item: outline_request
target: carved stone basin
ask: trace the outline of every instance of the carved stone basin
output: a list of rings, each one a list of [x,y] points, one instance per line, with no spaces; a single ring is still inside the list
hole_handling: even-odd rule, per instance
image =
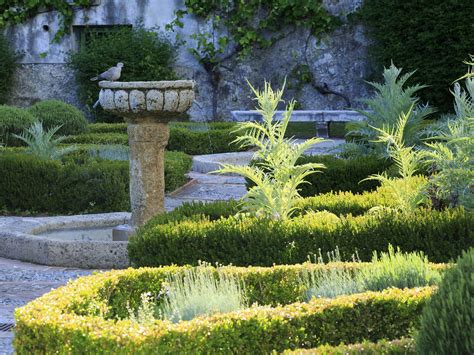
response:
[[[134,82],[115,82],[103,81],[99,83],[101,90],[99,96],[100,103],[104,110],[114,113],[128,119],[133,120],[142,117],[152,117],[160,121],[168,121],[187,111],[191,106],[194,100],[194,81],[182,80],[177,81],[156,81]]]
[[[168,122],[184,114],[191,106],[194,100],[194,81],[179,81],[117,82],[103,81],[99,83],[100,88],[99,101],[104,110],[122,116],[128,124],[127,130],[129,139],[130,153],[130,196],[132,212],[131,223],[131,228],[115,228],[113,238],[122,240],[132,233],[132,230],[143,225],[153,216],[164,211],[164,150],[168,142],[169,134]]]

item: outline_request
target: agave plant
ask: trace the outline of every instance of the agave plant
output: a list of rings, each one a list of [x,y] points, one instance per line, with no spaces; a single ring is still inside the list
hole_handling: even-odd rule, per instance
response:
[[[250,180],[254,184],[243,198],[242,210],[259,217],[265,217],[273,219],[286,219],[291,217],[298,208],[296,204],[301,197],[299,193],[299,186],[304,183],[307,176],[323,169],[324,164],[312,163],[296,165],[297,160],[302,156],[304,152],[314,145],[325,140],[318,138],[311,138],[299,144],[294,140],[285,138],[285,133],[295,105],[294,100],[289,103],[280,121],[274,120],[275,112],[279,103],[283,102],[282,97],[284,89],[274,91],[269,83],[265,82],[264,88],[261,92],[249,84],[258,101],[257,110],[262,116],[262,122],[245,122],[240,124],[235,131],[241,133],[234,142],[243,147],[258,147],[255,157],[259,162],[252,166],[236,166],[224,163],[217,173],[236,173]]]
[[[388,192],[395,202],[396,209],[402,212],[409,212],[415,210],[418,206],[426,201],[426,196],[423,192],[424,186],[419,184],[414,177],[421,161],[422,155],[414,146],[406,146],[404,137],[406,130],[406,126],[413,112],[413,105],[407,113],[401,113],[395,126],[385,126],[381,128],[375,127],[371,127],[379,134],[376,143],[383,143],[386,147],[387,155],[393,160],[397,169],[397,177],[391,177],[385,172],[381,174],[374,174],[363,180],[376,180],[380,182],[384,191]]]
[[[365,116],[366,120],[358,122],[352,122],[348,124],[349,132],[346,134],[350,137],[356,137],[355,140],[360,143],[371,146],[377,154],[381,154],[385,153],[385,146],[376,140],[382,127],[391,129],[397,125],[399,116],[401,112],[407,112],[412,108],[412,112],[404,127],[403,138],[406,145],[410,146],[420,144],[422,123],[425,118],[435,111],[428,105],[421,104],[419,99],[416,95],[416,93],[427,86],[421,85],[406,86],[407,82],[413,74],[413,72],[401,75],[402,69],[398,68],[392,63],[389,68],[385,68],[383,73],[384,83],[367,82],[368,84],[375,88],[376,94],[371,98],[360,100],[368,107],[368,111],[358,110],[358,112]]]
[[[448,201],[449,205],[453,207],[461,205],[470,210],[474,209],[474,78],[468,77],[465,81],[466,90],[462,90],[460,83],[455,83],[453,94],[455,101],[455,105],[456,119],[450,120],[446,125],[446,129],[439,132],[439,135],[431,138],[434,142],[425,144],[429,149],[424,152],[425,161],[434,168],[436,173],[432,177],[431,181],[436,197],[442,200]]]
[[[27,129],[20,135],[13,135],[17,138],[25,142],[28,147],[28,152],[42,159],[52,159],[54,160],[59,159],[64,155],[77,149],[73,146],[62,148],[58,148],[58,146],[66,137],[53,137],[62,126],[58,126],[54,127],[47,131],[45,131],[41,122],[34,122],[31,127]]]

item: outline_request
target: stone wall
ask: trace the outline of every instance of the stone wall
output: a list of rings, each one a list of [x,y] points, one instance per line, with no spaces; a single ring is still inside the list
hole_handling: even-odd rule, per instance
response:
[[[209,76],[184,47],[180,50],[175,69],[183,78],[197,80],[197,102],[190,111],[191,117],[196,120],[210,119],[213,115],[213,93],[217,94],[217,110],[219,119],[230,119],[230,111],[252,109],[254,105],[245,78],[256,86],[267,80],[279,86],[286,76],[288,84],[285,99],[295,98],[299,103],[299,109],[341,109],[347,106],[346,100],[336,95],[323,95],[311,84],[302,82],[295,73],[298,66],[309,64],[317,85],[341,93],[349,99],[353,106],[357,106],[357,99],[369,94],[364,79],[370,75],[370,67],[366,59],[368,41],[363,28],[358,25],[345,24],[319,41],[312,37],[307,41],[308,33],[304,30],[292,31],[270,49],[258,51],[245,60],[230,59],[224,63],[225,68],[221,72],[221,81],[217,87],[212,87]],[[17,70],[11,104],[26,106],[45,98],[57,98],[73,104],[83,109],[76,95],[73,73],[65,65],[68,51],[74,50],[77,46],[75,35],[66,36],[57,44],[52,44],[51,40],[58,27],[57,14],[46,12],[38,15],[26,24],[10,28],[7,33],[17,50],[25,53]],[[118,0],[100,0],[90,10],[78,10],[72,26],[94,25],[135,24],[141,21],[148,29],[157,26],[162,27],[173,19],[175,10],[182,6],[182,0],[130,0],[126,2]],[[334,14],[343,17],[356,9],[363,0],[324,0],[325,6]],[[186,36],[202,29],[206,25],[188,16],[181,36]]]

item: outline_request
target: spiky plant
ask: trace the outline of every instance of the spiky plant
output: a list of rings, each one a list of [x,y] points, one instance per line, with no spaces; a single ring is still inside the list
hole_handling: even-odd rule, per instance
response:
[[[58,148],[58,145],[66,138],[62,136],[57,138],[53,137],[62,126],[57,126],[45,131],[41,122],[38,121],[34,123],[20,135],[13,135],[27,144],[28,148],[28,152],[36,156],[41,159],[51,159],[55,160],[59,159],[64,155],[77,149],[73,146],[62,148]]]
[[[311,138],[299,144],[294,140],[285,138],[285,133],[295,105],[294,101],[290,102],[284,113],[281,121],[273,120],[279,102],[283,102],[282,98],[284,87],[280,90],[274,91],[269,83],[265,82],[264,88],[261,92],[249,84],[258,101],[257,110],[263,117],[262,122],[246,122],[239,124],[236,132],[240,133],[239,137],[234,141],[242,147],[258,147],[255,156],[260,162],[253,166],[238,166],[227,164],[222,164],[222,168],[215,172],[220,173],[236,173],[252,181],[254,186],[250,188],[244,197],[241,206],[242,210],[256,216],[274,219],[286,219],[291,217],[298,208],[296,204],[301,197],[299,193],[299,186],[304,183],[306,177],[324,168],[324,164],[314,163],[309,163],[301,165],[296,165],[297,160],[302,156],[304,152],[314,145],[325,140],[318,138]]]
[[[365,116],[366,120],[358,122],[352,122],[348,124],[349,131],[346,135],[355,137],[358,142],[370,146],[375,149],[377,154],[385,154],[384,145],[376,141],[380,129],[383,127],[391,129],[397,125],[400,112],[407,112],[413,107],[412,113],[406,123],[403,136],[404,144],[409,146],[416,145],[420,143],[422,125],[423,120],[435,110],[426,104],[421,104],[419,99],[416,95],[416,93],[427,86],[421,85],[406,86],[407,82],[413,74],[413,72],[401,75],[402,69],[397,67],[392,63],[390,67],[384,69],[383,75],[384,83],[368,82],[375,90],[375,95],[371,98],[361,100],[368,108],[368,110],[358,110],[358,112]]]
[[[431,138],[434,142],[425,144],[429,148],[424,152],[425,162],[434,168],[435,173],[431,179],[431,184],[434,188],[434,192],[437,198],[448,202],[451,207],[461,205],[470,210],[474,209],[474,78],[468,77],[465,81],[466,90],[462,90],[460,83],[455,83],[453,94],[455,101],[455,105],[456,119],[450,120],[447,124],[445,130],[439,132],[439,135]]]
[[[416,173],[421,160],[421,153],[412,146],[406,146],[405,139],[406,126],[413,112],[413,104],[409,109],[407,113],[402,113],[394,126],[371,127],[378,133],[378,138],[374,141],[384,144],[387,154],[394,162],[397,169],[397,177],[389,176],[387,172],[372,175],[363,180],[377,180],[382,184],[381,188],[390,194],[394,201],[394,205],[396,209],[402,212],[409,212],[415,210],[418,206],[426,201],[426,197],[423,191],[423,185],[413,183],[413,178]]]

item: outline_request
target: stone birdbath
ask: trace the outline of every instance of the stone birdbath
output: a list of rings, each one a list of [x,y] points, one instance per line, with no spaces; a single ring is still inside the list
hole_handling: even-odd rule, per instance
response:
[[[114,82],[104,81],[99,83],[101,90],[99,96],[100,103],[104,110],[122,116],[128,124],[128,132],[130,151],[130,194],[132,214],[130,226],[120,226],[113,231],[113,240],[127,240],[136,228],[142,226],[154,215],[164,212],[164,196],[165,192],[164,169],[164,151],[168,142],[169,134],[168,123],[172,120],[180,117],[190,108],[194,100],[194,81],[181,80],[177,81]]]

